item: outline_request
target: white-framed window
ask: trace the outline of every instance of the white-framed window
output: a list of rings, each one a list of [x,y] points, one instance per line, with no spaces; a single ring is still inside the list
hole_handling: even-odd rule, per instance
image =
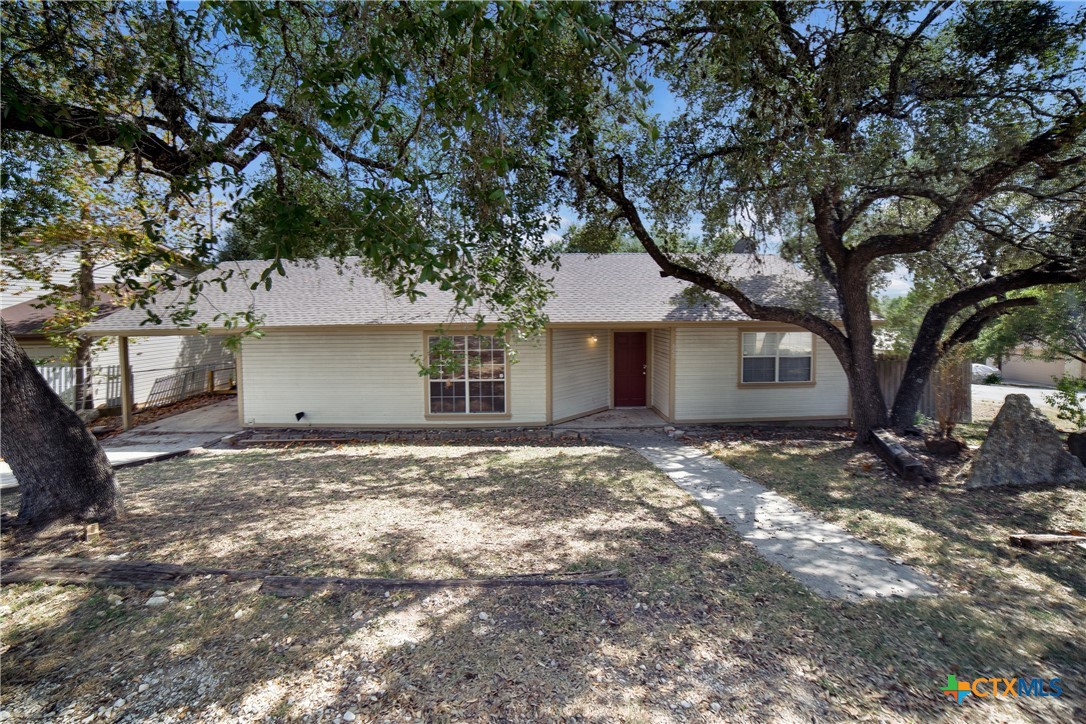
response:
[[[742,361],[741,380],[743,384],[758,383],[801,383],[813,381],[813,335],[809,332],[743,332],[742,337]]]
[[[503,414],[507,411],[506,396],[506,350],[495,337],[487,335],[434,335],[427,338],[433,375],[429,376],[429,414]]]

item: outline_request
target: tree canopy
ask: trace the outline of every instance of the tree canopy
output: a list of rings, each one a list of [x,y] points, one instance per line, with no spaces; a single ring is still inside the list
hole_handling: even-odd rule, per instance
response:
[[[291,232],[294,224],[348,232],[332,252],[357,254],[396,291],[413,296],[426,281],[454,290],[463,309],[476,300],[518,329],[538,329],[547,289],[540,271],[554,258],[546,233],[563,210],[574,209],[583,225],[637,241],[667,274],[732,302],[754,319],[799,325],[824,339],[848,374],[859,437],[888,422],[887,405],[876,383],[871,298],[891,269],[902,268],[936,291],[920,322],[892,419],[908,425],[926,380],[939,357],[978,336],[986,323],[1036,301],[1020,292],[1042,285],[1081,283],[1086,276],[1084,10],[1052,3],[531,3],[203,3],[195,5],[10,3],[4,7],[3,133],[61,138],[92,155],[107,145],[122,152],[115,169],[161,177],[175,194],[196,193],[211,183],[225,197],[260,174],[251,212],[273,196],[274,256],[261,283],[270,284],[281,259],[310,254],[312,237]],[[742,238],[745,250],[777,251],[812,273],[810,289],[787,290],[776,302],[755,302],[731,281],[729,254]],[[332,189],[330,207],[309,192]]]
[[[1030,293],[1038,300],[1038,304],[1027,307],[1011,315],[1004,316],[982,332],[976,344],[978,356],[1000,358],[1022,348],[1028,355],[1046,359],[1076,359],[1086,364],[1086,285],[1073,285],[1065,287],[1046,288]]]
[[[752,318],[801,325],[825,339],[849,375],[860,434],[888,421],[874,372],[871,294],[890,271],[900,265],[935,290],[911,349],[906,376],[894,404],[894,421],[909,425],[929,373],[940,356],[976,337],[991,319],[1036,301],[1012,294],[1042,284],[1080,283],[1086,276],[1086,194],[1083,12],[1046,3],[967,4],[775,3],[750,4],[656,3],[615,6],[608,39],[625,50],[620,61],[601,48],[583,73],[571,62],[563,83],[578,82],[579,102],[563,117],[568,126],[547,155],[557,192],[585,214],[624,224],[656,261],[663,272],[730,299]],[[755,237],[762,251],[778,250],[832,289],[837,308],[819,309],[803,303],[811,294],[778,304],[756,303],[731,282],[725,251],[746,234]],[[656,230],[701,227],[703,237],[695,253],[671,252]],[[668,115],[653,112],[654,85],[664,85],[673,108]]]
[[[556,206],[547,202],[548,174],[536,164],[526,163],[533,120],[522,113],[516,89],[529,80],[556,72],[544,65],[544,50],[555,37],[582,48],[600,20],[592,7],[562,4],[300,3],[49,3],[13,2],[3,6],[2,109],[5,135],[63,140],[95,159],[104,147],[120,150],[109,171],[162,178],[175,199],[211,188],[229,200],[257,176],[256,197],[275,193],[277,236],[268,273],[255,283],[270,284],[279,259],[304,257],[315,252],[311,235],[292,233],[304,223],[345,230],[344,241],[319,249],[321,254],[357,255],[397,292],[413,296],[426,281],[454,291],[459,308],[478,304],[501,312],[510,326],[537,329],[546,286],[534,271],[551,260],[552,248],[543,240]],[[341,188],[345,201],[331,219],[298,186]],[[167,247],[171,241],[156,221],[148,218],[147,235]],[[211,260],[218,241],[208,238],[200,246],[200,257]]]

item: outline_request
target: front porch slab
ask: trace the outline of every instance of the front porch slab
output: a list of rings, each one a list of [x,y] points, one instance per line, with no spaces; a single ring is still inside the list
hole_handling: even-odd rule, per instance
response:
[[[653,428],[660,429],[669,424],[653,410],[648,408],[615,408],[578,418],[558,424],[552,425],[554,429],[575,430],[639,429],[648,429]]]

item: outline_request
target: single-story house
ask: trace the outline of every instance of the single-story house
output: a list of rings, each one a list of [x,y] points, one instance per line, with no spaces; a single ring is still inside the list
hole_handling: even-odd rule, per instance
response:
[[[1052,386],[1055,380],[1064,376],[1081,377],[1086,378],[1086,363],[1073,359],[1065,359],[1045,360],[1040,357],[1040,350],[1020,347],[1003,359],[999,365],[1004,380],[1047,386]]]
[[[286,277],[275,277],[270,291],[235,279],[225,292],[209,287],[196,306],[193,322],[212,321],[218,311],[253,309],[262,317],[262,338],[245,338],[236,357],[241,424],[254,427],[341,427],[382,428],[544,426],[619,407],[648,407],[673,423],[761,421],[842,421],[850,416],[846,375],[825,342],[800,328],[751,320],[730,302],[687,293],[688,284],[663,276],[647,254],[563,254],[553,277],[555,294],[545,307],[549,322],[541,336],[510,342],[516,361],[493,338],[493,328],[478,329],[469,319],[450,318],[451,296],[434,288],[414,303],[392,294],[349,262],[345,273],[330,261],[288,264]],[[827,288],[816,286],[805,273],[776,256],[733,255],[726,260],[747,292],[765,303],[799,298],[826,306],[833,303]],[[191,328],[141,326],[146,312],[124,309],[91,324],[86,332],[100,336],[195,334]],[[450,350],[453,361],[437,378],[420,377],[420,364],[437,345]],[[267,261],[226,263],[240,277],[255,280]]]

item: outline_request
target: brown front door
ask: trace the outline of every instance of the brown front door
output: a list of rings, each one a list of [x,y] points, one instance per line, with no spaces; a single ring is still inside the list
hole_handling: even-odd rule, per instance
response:
[[[614,337],[614,403],[615,407],[638,407],[647,405],[647,377],[646,334],[642,332],[615,332]]]

